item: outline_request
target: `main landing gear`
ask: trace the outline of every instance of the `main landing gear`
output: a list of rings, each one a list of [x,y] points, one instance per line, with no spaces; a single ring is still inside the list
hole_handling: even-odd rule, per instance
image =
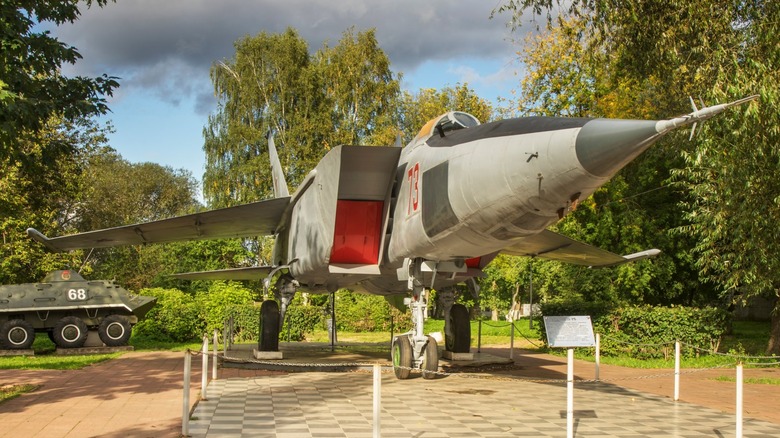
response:
[[[297,281],[287,275],[283,275],[277,280],[275,295],[281,306],[276,301],[270,300],[265,300],[261,305],[259,351],[266,352],[274,352],[279,351],[279,336],[283,323],[286,310],[293,299],[299,285]],[[264,287],[267,295],[272,273],[264,283]]]

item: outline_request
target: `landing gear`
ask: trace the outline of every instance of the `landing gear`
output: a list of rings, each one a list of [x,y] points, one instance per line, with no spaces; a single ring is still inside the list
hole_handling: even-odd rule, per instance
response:
[[[455,353],[468,353],[470,349],[470,323],[468,310],[463,304],[454,304],[451,308],[449,313],[446,317],[445,322],[445,342],[447,351]]]
[[[280,316],[279,307],[275,300],[267,300],[262,302],[261,307],[260,330],[260,338],[259,347],[260,351],[278,351],[280,326],[279,320]]]
[[[293,299],[299,285],[297,281],[285,274],[280,277],[277,281],[275,295],[281,306],[275,301],[269,300],[262,301],[261,310],[259,351],[279,351],[279,336],[284,320],[285,313],[287,308]],[[270,279],[273,275],[273,272],[264,282],[265,290],[267,295]]]
[[[396,337],[393,342],[392,355],[396,377],[400,379],[407,379],[412,368],[428,371],[427,375],[438,370],[438,353],[436,343],[434,339],[424,334],[424,321],[428,298],[428,292],[424,287],[422,282],[421,259],[410,260],[408,265],[409,273],[408,282],[413,295],[408,303],[411,308],[414,327],[409,333]]]
[[[413,363],[413,356],[412,347],[408,335],[402,335],[394,338],[392,348],[392,358],[395,376],[399,379],[403,380],[409,377]]]
[[[428,343],[425,349],[425,353],[421,363],[422,375],[424,379],[435,379],[438,371],[438,353],[437,342],[432,336],[428,336]]]

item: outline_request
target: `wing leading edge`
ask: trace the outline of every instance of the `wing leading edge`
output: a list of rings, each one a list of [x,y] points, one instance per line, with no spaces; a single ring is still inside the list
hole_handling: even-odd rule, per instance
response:
[[[260,201],[248,204],[197,213],[150,222],[87,232],[65,236],[49,238],[33,228],[27,230],[28,235],[52,251],[59,252],[76,249],[96,248],[149,243],[161,243],[178,241],[241,237],[274,234],[290,201],[290,196]]]
[[[623,256],[580,242],[548,230],[529,237],[501,251],[506,254],[521,256],[537,257],[550,260],[555,260],[577,265],[595,267],[603,267],[614,266],[633,261],[654,256],[661,252],[657,248]]]

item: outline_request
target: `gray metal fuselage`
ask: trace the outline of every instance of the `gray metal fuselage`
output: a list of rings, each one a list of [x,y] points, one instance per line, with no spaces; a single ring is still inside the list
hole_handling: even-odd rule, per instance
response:
[[[442,136],[433,129],[422,133],[404,148],[341,146],[329,152],[293,196],[289,228],[281,230],[275,263],[291,264],[290,272],[305,290],[324,292],[348,286],[376,294],[402,293],[408,290],[406,282],[399,279],[397,271],[407,259],[420,258],[435,262],[451,262],[462,267],[465,260],[480,258],[472,268],[436,277],[435,286],[444,287],[476,275],[498,252],[542,231],[558,220],[661,136],[654,121],[637,121],[552,118],[524,118],[507,120],[448,132]],[[330,258],[334,248],[334,231],[339,200],[381,201],[382,209],[379,253],[376,263],[333,263]],[[610,135],[594,138],[594,133],[605,132]],[[426,281],[433,280],[434,274],[428,274]]]

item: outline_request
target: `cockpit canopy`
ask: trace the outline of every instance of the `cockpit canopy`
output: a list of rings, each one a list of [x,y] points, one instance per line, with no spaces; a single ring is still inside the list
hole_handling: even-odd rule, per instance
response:
[[[461,129],[473,127],[480,125],[480,121],[475,117],[468,113],[456,111],[452,111],[433,119],[426,123],[415,138],[414,143],[426,140],[436,133],[443,138],[449,132]]]

